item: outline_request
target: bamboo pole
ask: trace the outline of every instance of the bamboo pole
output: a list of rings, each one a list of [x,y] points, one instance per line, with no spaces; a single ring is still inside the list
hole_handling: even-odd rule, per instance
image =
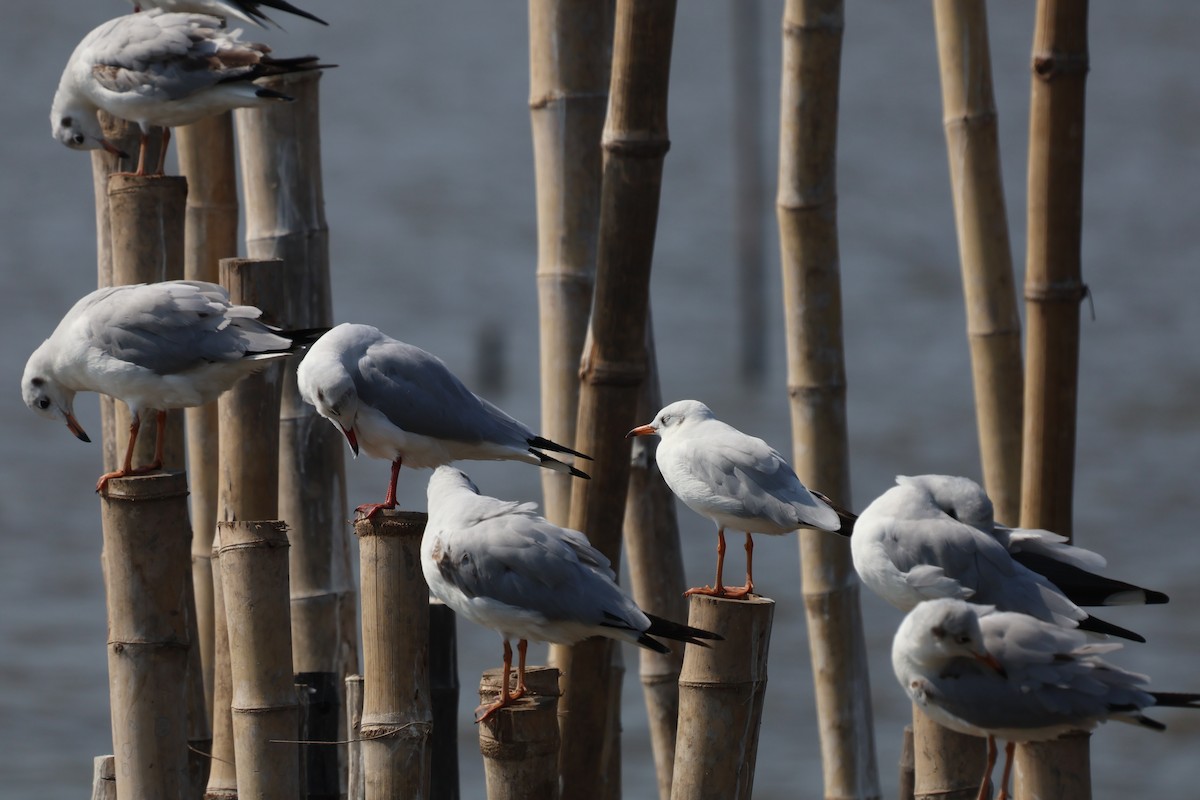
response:
[[[1027,342],[1020,526],[1047,529],[1071,536],[1079,343],[1079,304],[1087,292],[1082,280],[1081,255],[1084,112],[1088,57],[1086,0],[1038,0],[1032,58],[1025,295],[1028,336]],[[1020,796],[1052,796],[1066,800],[1091,797],[1087,736],[1073,736],[1035,747],[1017,746],[1014,784]]]
[[[115,769],[115,760],[113,755],[103,755],[94,757],[92,789],[92,800],[116,800],[117,796]]]
[[[186,720],[188,785],[185,800],[202,800],[207,785],[212,751],[211,714],[206,702],[200,645],[199,623],[193,580],[193,571],[185,569],[185,584],[183,594],[189,634],[185,681],[186,699]],[[192,532],[194,542],[194,526]]]
[[[343,445],[340,434],[300,397],[295,377],[300,359],[292,359],[284,366],[279,427],[279,516],[289,522],[295,673],[335,693],[318,701],[330,711],[311,732],[315,740],[334,741],[347,738],[339,729],[342,676],[358,671],[357,612],[348,528]],[[250,257],[283,259],[287,277],[273,306],[292,328],[329,327],[333,322],[328,225],[325,217],[321,160],[319,106],[320,71],[268,78],[262,85],[296,98],[296,102],[239,110],[236,115],[243,178],[247,249]],[[310,778],[318,783],[308,788],[318,798],[337,794],[338,749],[310,745],[305,752]]]
[[[647,612],[666,619],[683,619],[688,611],[683,593],[686,587],[674,496],[659,474],[655,454],[659,441],[658,437],[635,437],[632,443],[630,480],[623,527],[632,595],[639,606]],[[661,654],[645,648],[638,648],[640,676],[646,704],[660,800],[669,798],[675,754],[678,712],[678,681],[683,659],[683,647],[674,647],[667,653]],[[643,384],[637,408],[637,419],[651,419],[663,405],[659,383],[652,325],[648,318],[647,329],[647,349],[649,360],[649,376]]]
[[[427,516],[420,512],[382,512],[371,519],[361,519],[355,522],[355,533],[359,537],[364,679],[364,690],[360,748],[367,800],[423,800],[430,796],[430,740],[433,723],[429,682],[429,594],[420,566],[420,544]]]
[[[585,338],[594,282],[602,159],[599,145],[607,103],[612,48],[613,0],[529,0],[530,74],[530,105],[536,185],[538,243],[537,278],[539,308],[542,434],[558,442],[574,442],[579,389],[578,368]],[[567,525],[571,488],[571,477],[546,470],[542,471],[545,517],[559,525]]]
[[[768,598],[753,595],[741,600],[703,596],[691,596],[688,625],[721,633],[726,639],[710,647],[686,647],[679,685],[680,711],[671,797],[680,800],[695,798],[726,798],[730,800],[750,800],[752,793],[762,708],[766,689],[768,653],[775,601]]]
[[[460,686],[457,659],[456,614],[451,608],[435,598],[431,598],[429,604],[429,665],[431,705],[433,724],[431,743],[431,800],[459,800],[459,777],[457,723]]]
[[[609,108],[602,140],[604,154],[596,287],[589,339],[583,361],[576,448],[594,456],[593,480],[573,482],[569,520],[573,529],[585,531],[593,544],[618,568],[621,531],[630,470],[628,442],[622,436],[635,422],[639,387],[647,372],[645,341],[649,283],[658,210],[663,162],[667,149],[667,93],[675,11],[674,1],[618,0]],[[610,696],[610,640],[593,638],[569,648],[552,648],[552,661],[563,673],[564,696],[559,706],[563,732],[560,765],[563,796],[584,799],[606,796],[609,782],[619,783],[619,773],[603,769],[606,748],[594,746],[620,696]]]
[[[185,214],[184,277],[189,280],[220,282],[218,259],[237,256],[237,237],[239,224],[231,113],[224,113],[175,129],[175,138],[180,170],[186,179],[188,189]],[[212,541],[217,523],[219,439],[216,401],[198,408],[186,409],[187,463],[191,496],[193,584],[195,588],[201,659],[206,708],[211,717],[213,702],[213,612],[211,559]]]
[[[214,711],[212,721],[212,755],[206,791],[204,800],[237,800],[237,775],[232,720],[233,688],[226,614],[220,556],[221,536],[219,525],[214,534],[210,561],[213,584],[214,636],[213,664],[214,668]]]
[[[186,584],[190,527],[187,516],[186,479],[184,473],[172,472],[110,480],[101,495],[104,579],[108,617],[108,661],[112,730],[119,798],[184,797],[187,781],[186,680],[189,633],[185,599],[181,590]]]
[[[560,739],[557,716],[557,702],[559,694],[559,673],[555,668],[534,666],[526,669],[526,684],[529,690],[522,700],[497,712],[479,725],[479,745],[483,758],[487,800],[556,800],[560,796],[557,764]],[[511,676],[502,674],[504,669],[489,669],[483,673],[479,691],[481,705],[491,704],[499,698],[502,680],[511,680]]]
[[[899,800],[913,800],[915,796],[915,788],[916,764],[914,748],[914,733],[912,725],[906,725],[903,730],[901,754],[898,765],[898,794]]]
[[[843,12],[842,0],[787,0],[783,20],[783,63],[777,215],[780,233],[790,406],[793,432],[794,467],[801,479],[849,507],[849,475],[837,225],[836,142]],[[874,744],[865,640],[862,631],[858,580],[851,564],[849,540],[820,531],[799,531],[802,585],[811,650],[826,797],[873,798],[880,794]]]
[[[362,765],[360,740],[364,680],[362,675],[353,674],[345,677],[345,702],[347,738],[349,742],[347,753],[347,800],[365,800],[365,786],[362,773]]]
[[[299,711],[293,680],[288,600],[287,535],[282,521],[220,521],[221,536],[220,557],[233,689],[232,717],[237,773],[238,796],[244,800],[293,800],[300,796]]]

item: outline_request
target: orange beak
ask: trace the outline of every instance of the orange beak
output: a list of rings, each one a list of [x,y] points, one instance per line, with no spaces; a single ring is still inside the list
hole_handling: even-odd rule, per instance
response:
[[[657,429],[650,424],[646,424],[634,428],[625,435],[626,439],[638,436],[653,435],[657,434]]]
[[[357,457],[359,453],[359,446],[356,435],[352,427],[349,429],[342,427],[342,431],[355,457]]]
[[[131,157],[127,154],[102,137],[99,141],[102,148],[107,152],[119,158],[127,160]]]
[[[72,414],[66,414],[66,424],[71,433],[83,442],[90,443],[90,439],[84,430]]]
[[[1005,669],[995,656],[988,652],[976,653],[972,655],[976,660],[986,665],[992,669],[1002,677],[1006,677],[1007,674]]]

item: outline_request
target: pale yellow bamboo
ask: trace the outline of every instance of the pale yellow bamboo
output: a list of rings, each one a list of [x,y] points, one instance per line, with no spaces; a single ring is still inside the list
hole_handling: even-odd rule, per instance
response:
[[[1081,248],[1085,84],[1088,67],[1087,0],[1038,0],[1033,44],[1028,169],[1027,245],[1025,291],[1028,334],[1027,342],[1020,525],[1047,529],[1071,536],[1079,344],[1079,305],[1086,292],[1082,279]],[[1087,735],[1079,735],[1032,747],[1020,744],[1017,749],[1014,783],[1018,796],[1082,800],[1091,796]]]
[[[358,674],[345,676],[345,701],[347,738],[349,742],[347,750],[347,800],[365,800],[365,785],[362,773],[362,763],[360,742],[364,677]]]
[[[537,276],[539,308],[542,434],[553,441],[574,442],[579,389],[578,370],[591,305],[594,280],[602,161],[599,145],[607,103],[611,58],[613,0],[529,0],[530,74],[530,104],[536,187],[538,243]],[[544,515],[556,524],[567,525],[571,488],[570,476],[543,470]]]
[[[117,800],[115,768],[115,760],[113,754],[94,757],[92,789],[91,800]]]
[[[497,712],[487,720],[479,724],[479,746],[483,758],[487,800],[556,800],[560,796],[557,764],[560,739],[557,716],[557,702],[559,694],[559,673],[555,668],[532,666],[526,669],[526,684],[529,690],[522,700]],[[483,673],[479,689],[480,702],[485,706],[498,700],[502,679],[515,680],[512,675],[502,676],[503,669],[488,669]]]
[[[222,586],[226,612],[233,691],[231,711],[237,770],[238,797],[259,800],[292,800],[300,796],[300,757],[299,753],[300,717],[293,680],[288,598],[287,536],[285,523],[275,521],[222,521],[220,550]]]
[[[667,94],[676,5],[672,0],[619,0],[617,6],[610,99],[602,140],[604,154],[596,285],[589,339],[584,356],[575,449],[593,455],[592,480],[573,482],[569,526],[585,532],[594,545],[617,567],[629,472],[629,444],[622,437],[636,422],[637,396],[646,372],[645,336],[650,276],[664,160],[669,144],[667,133]],[[620,702],[611,692],[611,643],[606,638],[552,649],[552,663],[563,672],[561,775],[563,796],[581,800],[606,797],[620,777],[616,770],[604,768],[612,740],[605,731],[616,712],[611,706]]]
[[[186,679],[189,632],[184,591],[189,565],[188,552],[191,532],[187,514],[186,477],[182,472],[169,472],[110,480],[101,495],[104,576],[108,623],[108,662],[111,716],[119,800],[154,797],[171,798],[184,796],[187,785]]]
[[[777,212],[780,235],[789,392],[793,434],[794,467],[801,480],[849,508],[849,473],[837,225],[836,143],[843,9],[841,0],[787,0],[783,20],[783,58]],[[826,797],[875,798],[880,792],[874,745],[865,641],[862,630],[858,580],[852,568],[848,540],[822,531],[800,530],[801,581],[811,650]]]
[[[220,526],[214,533],[210,564],[212,569],[214,612],[214,710],[212,722],[212,756],[205,800],[237,800],[237,778],[231,709],[232,705],[233,690],[226,616],[220,558]]]
[[[237,256],[237,238],[239,222],[231,113],[224,113],[175,129],[174,135],[181,173],[186,179],[188,188],[185,223],[184,278],[219,283],[219,259]],[[198,408],[186,409],[187,455],[193,534],[192,559],[206,708],[211,716],[213,697],[213,612],[211,558],[212,542],[217,520],[219,439],[216,401]]]
[[[726,800],[749,800],[752,796],[761,717],[766,688],[769,645],[775,602],[768,598],[753,595],[744,600],[699,596],[691,597],[688,625],[706,630],[721,631],[725,639],[708,647],[686,646],[679,686],[679,722],[671,797],[677,800],[696,798],[722,798]]]

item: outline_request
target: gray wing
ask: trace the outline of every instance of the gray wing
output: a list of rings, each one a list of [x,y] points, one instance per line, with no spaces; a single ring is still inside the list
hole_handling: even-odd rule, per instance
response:
[[[98,295],[90,305],[75,309],[81,312],[76,320],[82,335],[97,349],[107,356],[163,374],[182,372],[204,363],[235,361],[255,352],[288,347],[289,340],[271,333],[266,326],[256,321],[257,310],[247,306],[230,306],[224,289],[213,284],[182,281],[117,287]]]
[[[440,439],[473,443],[488,441],[525,449],[533,435],[532,431],[490,403],[476,396],[435,356],[415,346],[391,338],[370,345],[359,360],[357,370],[351,370],[360,400],[380,411],[396,426],[408,432]]]
[[[980,587],[1015,577],[1014,564],[999,543],[973,528],[951,519],[922,518],[917,520],[893,520],[891,535],[885,538],[883,544],[893,564],[917,591],[928,590],[927,596],[972,597],[976,602],[991,603],[995,601],[976,594]],[[952,584],[962,588],[958,593],[948,591]]]

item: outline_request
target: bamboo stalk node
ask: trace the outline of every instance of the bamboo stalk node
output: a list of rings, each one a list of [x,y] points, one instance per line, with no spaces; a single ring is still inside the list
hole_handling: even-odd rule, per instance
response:
[[[840,37],[844,29],[844,17],[840,10],[835,13],[828,13],[814,18],[810,18],[801,23],[785,20],[782,27],[784,37],[800,39],[807,35],[813,35],[834,33]]]
[[[648,138],[609,136],[604,136],[602,143],[602,148],[605,153],[624,157],[654,160],[664,158],[670,147],[670,141],[666,138]]]
[[[606,89],[597,91],[548,91],[537,97],[531,97],[529,104],[530,110],[540,110],[556,104],[562,104],[574,101],[597,101],[607,105],[608,93]]]
[[[1074,281],[1037,284],[1026,284],[1024,291],[1025,300],[1032,302],[1080,304],[1090,294],[1090,290],[1086,283]]]
[[[808,401],[820,402],[827,398],[841,398],[846,392],[846,383],[843,377],[839,380],[831,380],[818,384],[797,384],[789,383],[787,387],[788,396],[792,399],[800,399]]]
[[[648,374],[648,363],[643,359],[624,361],[607,361],[588,356],[580,370],[580,378],[593,386],[640,386]]]
[[[1034,54],[1032,71],[1034,76],[1044,81],[1049,82],[1060,76],[1085,75],[1090,71],[1090,59],[1087,53],[1043,52]]]

